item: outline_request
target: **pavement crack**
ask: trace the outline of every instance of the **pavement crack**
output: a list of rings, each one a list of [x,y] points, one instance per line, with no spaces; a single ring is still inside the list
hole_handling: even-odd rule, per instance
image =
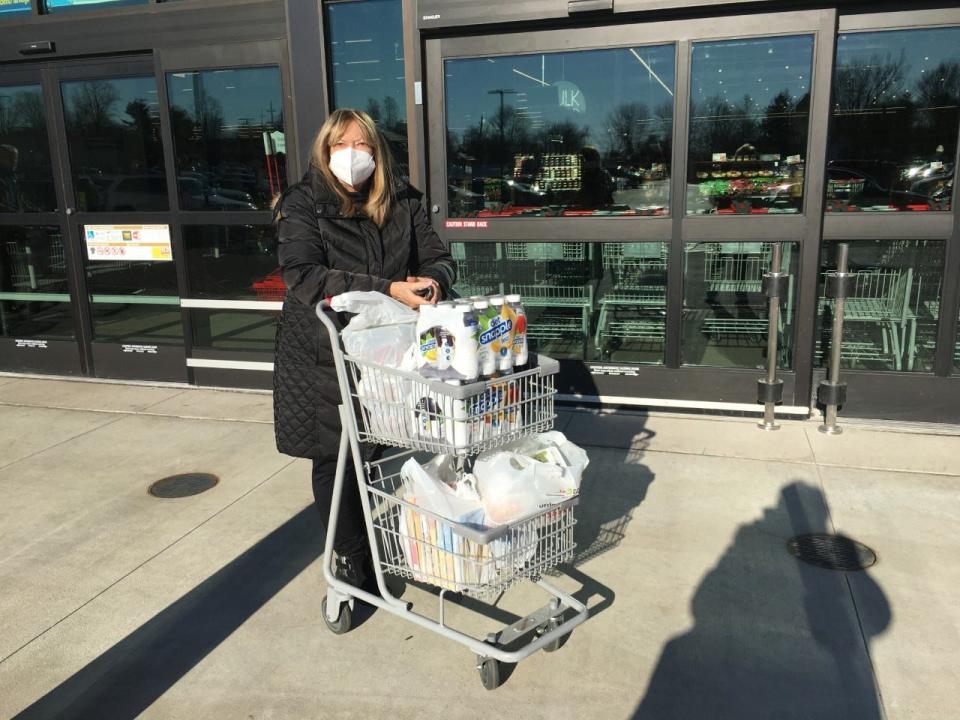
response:
[[[92,603],[149,563],[160,556],[261,487],[296,462],[298,458],[293,458],[264,479],[212,514],[194,527],[175,539],[85,601],[73,610],[4,657],[0,659],[0,665],[12,658],[28,646]]]

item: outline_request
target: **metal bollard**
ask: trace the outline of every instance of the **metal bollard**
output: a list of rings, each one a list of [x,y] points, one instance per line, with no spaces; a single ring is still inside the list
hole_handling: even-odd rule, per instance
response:
[[[782,401],[783,391],[783,380],[777,378],[778,335],[781,298],[786,296],[788,290],[789,274],[781,272],[782,256],[782,243],[773,243],[771,270],[763,275],[763,289],[769,300],[767,351],[767,376],[758,380],[758,402],[764,404],[764,419],[757,424],[761,429],[769,431],[780,430],[775,421],[775,406]]]
[[[846,384],[840,382],[840,367],[845,297],[849,294],[853,281],[853,276],[848,270],[849,245],[841,242],[838,246],[838,256],[837,271],[828,274],[826,282],[826,296],[834,298],[834,312],[828,373],[828,379],[820,382],[818,389],[818,402],[825,406],[824,424],[819,427],[819,431],[826,434],[842,434],[842,428],[837,425],[837,408],[846,401]]]

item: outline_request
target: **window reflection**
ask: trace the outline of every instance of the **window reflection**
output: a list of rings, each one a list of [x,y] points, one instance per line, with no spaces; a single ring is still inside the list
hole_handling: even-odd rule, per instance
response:
[[[749,242],[717,243],[689,243],[685,249],[683,329],[682,334],[682,362],[687,365],[723,367],[765,368],[769,314],[768,300],[762,290],[762,275],[771,270],[773,243]],[[781,270],[791,274],[787,298],[781,300],[778,336],[778,366],[785,369],[791,367],[793,351],[793,304],[797,257],[796,244],[784,242]]]
[[[116,7],[121,6],[142,5],[147,4],[150,0],[43,0],[43,5],[46,13],[53,13],[96,9],[101,6]]]
[[[39,85],[0,87],[0,213],[39,211],[51,211],[56,209],[56,198],[54,189],[42,91]]]
[[[6,4],[0,6],[0,18],[7,16],[18,14],[29,14],[32,8],[32,4],[31,0],[9,0]]]
[[[687,214],[749,214],[800,213],[802,206],[807,139],[813,43],[812,35],[693,44],[692,62]]]
[[[455,217],[660,215],[668,213],[675,59],[674,45],[448,60],[444,62],[447,134],[448,215]]]
[[[283,301],[285,288],[277,267],[276,250],[276,230],[271,226],[262,227],[248,226],[227,227],[221,226],[185,226],[183,230],[185,243],[191,296],[199,298],[234,299],[251,299]]]
[[[88,211],[166,210],[168,206],[164,161],[160,136],[159,107],[155,82],[152,76],[63,82],[62,89],[67,137],[77,210]]]
[[[90,298],[94,341],[157,344],[182,344],[182,324],[177,285],[175,263],[150,261],[88,261],[86,267],[87,285]]]
[[[58,227],[0,226],[0,337],[29,337],[59,339],[74,339],[74,330],[66,273],[66,262],[62,238]]]
[[[363,110],[372,116],[391,147],[401,175],[405,178],[409,175],[403,47],[402,9],[400,0],[366,0],[362,2],[325,4],[326,24],[329,31],[333,104],[337,108],[353,108]]]
[[[450,248],[458,266],[457,292],[463,296],[519,293],[527,313],[529,341],[532,349],[554,357],[584,360],[612,360],[628,363],[662,363],[665,337],[667,247],[665,243],[575,243],[508,242],[504,243],[453,243]]]
[[[843,34],[839,35],[833,91],[833,126],[828,150],[827,211],[949,211],[953,186],[960,99],[960,27],[939,29]]]
[[[181,208],[185,210],[245,210],[268,209],[273,197],[286,186],[286,155],[280,70],[274,67],[176,73],[167,75],[172,128],[176,153]]]
[[[257,311],[247,311],[192,309],[193,345],[198,348],[242,352],[272,353],[274,349],[277,324],[276,314],[271,312]]]
[[[850,242],[849,271],[854,274],[854,288],[845,300],[841,368],[869,370],[932,372],[936,343],[936,330],[940,312],[940,301],[943,279],[944,243],[939,241],[891,240],[880,241],[860,240]],[[837,243],[824,244],[821,269],[821,295],[819,303],[816,367],[827,367],[829,360],[830,344],[835,305],[833,300],[823,297],[824,274],[836,269]]]

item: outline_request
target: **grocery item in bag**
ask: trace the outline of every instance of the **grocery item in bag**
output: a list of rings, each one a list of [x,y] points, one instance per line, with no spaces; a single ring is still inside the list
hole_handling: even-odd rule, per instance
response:
[[[512,523],[577,495],[583,471],[589,462],[586,453],[558,432],[550,432],[530,437],[496,450],[480,454],[474,463],[474,471],[487,522],[491,524]]]

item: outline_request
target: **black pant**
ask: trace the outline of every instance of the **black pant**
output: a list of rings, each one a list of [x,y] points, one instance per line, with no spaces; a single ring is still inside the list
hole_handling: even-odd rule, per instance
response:
[[[347,470],[341,495],[334,549],[338,556],[360,556],[369,553],[369,548],[362,503],[368,501],[359,488],[352,460],[352,454],[348,453]],[[321,515],[325,527],[329,519],[337,461],[335,457],[325,456],[313,459],[312,472],[312,486],[316,505]],[[367,460],[373,460],[380,456],[383,448],[360,446]]]

